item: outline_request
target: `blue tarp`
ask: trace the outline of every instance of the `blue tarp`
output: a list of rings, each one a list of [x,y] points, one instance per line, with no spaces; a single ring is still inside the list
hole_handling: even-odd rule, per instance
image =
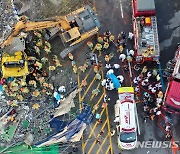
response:
[[[66,125],[67,127],[67,123],[64,121],[62,121],[57,118],[53,118],[49,123],[51,128],[54,128],[56,131],[58,133],[63,130]]]
[[[55,141],[64,137],[65,137],[67,141],[71,141],[70,140],[75,134],[79,132],[84,124],[84,123],[88,125],[89,124],[92,122],[94,116],[93,115],[91,109],[91,107],[87,105],[84,105],[84,107],[81,113],[72,121],[67,125],[67,130],[64,132],[63,133],[64,129],[62,130],[58,133],[54,134],[54,135],[49,137],[43,141],[42,141],[34,145],[37,146],[42,146],[40,145],[50,141],[54,141],[55,139]],[[57,127],[56,125],[55,127]]]
[[[111,79],[113,83],[115,88],[118,90],[119,87],[120,89],[120,83],[116,76],[112,73],[111,74],[107,74],[106,77]]]

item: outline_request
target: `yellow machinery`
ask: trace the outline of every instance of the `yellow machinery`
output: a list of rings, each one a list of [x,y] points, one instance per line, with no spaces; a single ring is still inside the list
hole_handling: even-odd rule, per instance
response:
[[[11,34],[3,44],[1,44],[1,49],[6,48],[11,45],[14,39],[18,37],[21,38],[21,32],[26,32],[40,29],[57,27],[61,33],[60,34],[61,38],[63,42],[66,46],[67,48],[64,50],[62,58],[63,58],[67,55],[70,50],[65,50],[69,47],[72,47],[77,44],[91,36],[97,33],[100,27],[100,24],[96,14],[94,12],[90,6],[85,6],[65,16],[57,17],[55,17],[49,20],[43,21],[30,21],[25,18],[23,18],[19,21],[18,21],[14,27],[13,31]],[[21,56],[26,54],[24,52],[20,54],[21,50],[16,53],[16,51],[13,52],[14,55],[7,55],[7,53],[13,53],[8,50],[6,53],[2,54],[2,69],[3,77],[23,76],[27,75],[28,70],[28,66],[26,66],[26,59],[24,59],[24,66],[20,68],[19,61],[19,60],[23,58]],[[11,62],[14,63],[14,62],[19,64],[12,64],[10,68],[9,66],[11,65],[4,65],[6,62],[10,64]],[[25,55],[24,58],[26,57]]]
[[[18,51],[13,54],[15,55],[10,55],[6,53],[3,53],[2,58],[2,66],[3,76],[2,76],[3,78],[12,77],[12,76],[15,77],[24,76],[28,75],[29,71],[28,73],[28,64],[26,59],[27,59],[26,55],[25,53],[21,51]]]

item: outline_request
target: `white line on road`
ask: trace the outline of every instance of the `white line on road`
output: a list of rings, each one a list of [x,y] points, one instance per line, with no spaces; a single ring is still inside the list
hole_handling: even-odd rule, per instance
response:
[[[120,0],[120,6],[121,14],[122,18],[124,18],[122,5],[122,1]]]

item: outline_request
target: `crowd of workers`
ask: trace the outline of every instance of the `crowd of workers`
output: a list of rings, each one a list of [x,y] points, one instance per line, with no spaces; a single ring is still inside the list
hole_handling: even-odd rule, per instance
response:
[[[162,112],[161,111],[161,107],[163,104],[163,96],[162,85],[163,87],[161,80],[160,71],[156,68],[158,68],[158,63],[154,62],[150,66],[148,65],[140,65],[135,62],[135,52],[132,50],[125,52],[126,44],[128,39],[132,40],[133,34],[131,33],[130,32],[128,38],[125,33],[121,32],[118,36],[117,40],[115,40],[115,38],[111,33],[110,31],[106,31],[103,36],[99,36],[97,39],[97,44],[95,45],[91,42],[87,42],[88,47],[94,52],[97,50],[99,54],[98,58],[99,57],[103,54],[105,63],[104,66],[105,69],[107,74],[112,73],[116,70],[121,69],[128,70],[129,68],[128,63],[134,62],[136,63],[132,63],[132,68],[131,66],[132,71],[134,71],[137,76],[133,78],[132,82],[135,89],[135,93],[138,97],[138,98],[142,99],[142,103],[144,114],[144,122],[148,122],[146,121],[151,120],[153,121],[155,118],[160,119],[161,116],[164,116]],[[119,55],[119,58],[122,63],[112,63],[111,61],[112,57],[113,59],[114,53],[110,53],[108,49],[111,44],[113,44],[117,47],[117,51]],[[114,84],[110,78],[106,78],[102,80],[101,85],[105,87],[107,90],[111,90],[115,89]],[[165,124],[164,129],[166,133],[166,138],[167,138],[171,139],[172,137],[170,124],[168,123],[169,124]],[[92,64],[94,64],[94,72],[97,73],[99,68],[95,61],[99,61],[95,58],[91,59],[93,60]],[[121,74],[117,76],[116,76],[119,81],[120,85],[123,84],[124,79],[125,77]],[[101,118],[97,117],[95,118],[99,119]],[[97,143],[99,143],[99,140],[97,140]],[[154,65],[153,67],[152,69],[152,65]],[[114,134],[113,131],[112,134]]]

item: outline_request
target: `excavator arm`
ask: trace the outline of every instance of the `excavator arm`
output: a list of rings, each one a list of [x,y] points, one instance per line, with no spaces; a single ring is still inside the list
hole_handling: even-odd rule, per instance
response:
[[[7,39],[1,46],[1,48],[5,48],[3,47],[10,45],[14,38],[14,37],[18,36],[20,32],[26,32],[34,30],[43,29],[47,28],[58,27],[59,29],[61,28],[66,31],[67,29],[68,31],[71,27],[69,23],[65,20],[65,17],[55,17],[54,19],[47,21],[41,21],[35,22],[37,21],[32,22],[34,21],[30,21],[22,20],[17,22],[13,29],[13,31],[9,37]]]

